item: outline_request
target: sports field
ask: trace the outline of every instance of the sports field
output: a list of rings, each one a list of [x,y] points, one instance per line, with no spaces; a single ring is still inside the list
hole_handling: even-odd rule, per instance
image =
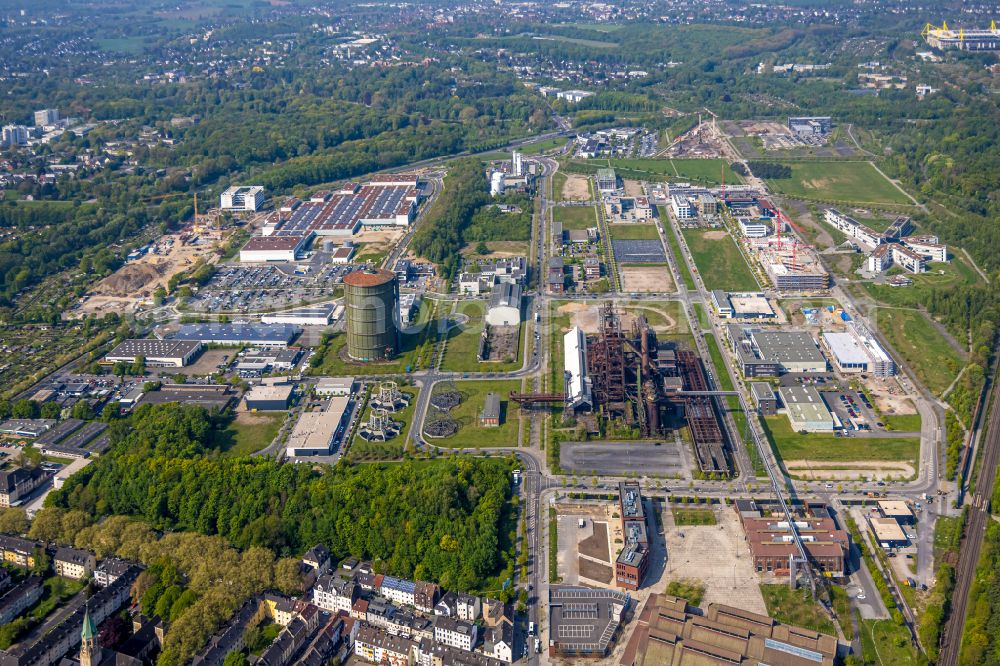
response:
[[[714,230],[684,229],[682,232],[707,289],[721,289],[727,291],[756,291],[759,287],[742,254],[733,239],[725,232]]]
[[[909,198],[876,170],[870,162],[837,162],[792,162],[785,164],[792,169],[792,177],[787,179],[767,179],[768,185],[773,191],[794,197],[824,201],[864,204],[912,204]]]

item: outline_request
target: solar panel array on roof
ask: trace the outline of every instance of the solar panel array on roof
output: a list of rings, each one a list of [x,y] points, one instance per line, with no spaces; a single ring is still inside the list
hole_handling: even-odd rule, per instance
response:
[[[665,263],[666,258],[662,244],[659,240],[612,240],[612,247],[616,260],[620,263]]]

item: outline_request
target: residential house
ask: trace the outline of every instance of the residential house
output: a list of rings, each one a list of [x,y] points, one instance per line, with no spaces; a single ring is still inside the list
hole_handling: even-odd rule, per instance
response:
[[[390,634],[371,625],[364,625],[358,631],[355,641],[355,654],[362,659],[372,663],[393,666],[411,666],[414,662],[414,657],[417,645],[414,641]]]
[[[485,629],[483,633],[483,643],[482,652],[486,655],[494,658],[506,663],[512,663],[513,659],[514,640],[513,635],[513,625],[509,622],[501,622],[500,624]]]
[[[379,592],[382,596],[399,605],[408,606],[415,606],[415,594],[416,584],[412,581],[407,580],[391,576],[383,576]]]
[[[503,621],[510,622],[506,615],[506,605],[497,599],[484,598],[482,602],[482,609],[483,619],[485,626],[490,627],[496,626]]]
[[[0,625],[8,624],[18,617],[22,612],[36,603],[41,597],[44,591],[43,579],[35,576],[30,576],[10,590],[0,598]]]
[[[449,591],[443,594],[435,605],[433,613],[437,616],[457,617],[457,594]]]
[[[104,559],[93,571],[93,579],[95,584],[101,588],[109,586],[134,565],[128,561],[113,557]]]
[[[34,554],[42,545],[33,541],[14,536],[0,535],[0,550],[4,562],[27,568],[33,567],[35,562]]]
[[[475,596],[464,594],[458,594],[456,602],[456,616],[458,619],[470,622],[474,622],[478,619],[481,612],[481,602],[479,598]]]
[[[414,593],[414,606],[417,610],[427,614],[433,613],[436,601],[440,592],[440,588],[436,584],[432,583],[417,581]]]
[[[434,624],[434,637],[437,642],[466,651],[471,651],[477,642],[477,626],[469,622],[445,616],[436,616]]]
[[[54,568],[57,575],[75,580],[80,580],[89,577],[95,566],[95,558],[93,554],[87,551],[64,547],[60,547],[56,552],[53,561]]]
[[[16,506],[36,489],[48,480],[49,474],[42,468],[25,469],[19,466],[9,470],[0,471],[0,508],[5,508]]]
[[[329,574],[325,574],[319,578],[312,590],[313,596],[313,603],[322,609],[336,613],[340,611],[350,613],[360,594],[359,586],[351,580]]]
[[[324,545],[318,544],[308,551],[302,558],[302,562],[316,571],[316,575],[322,575],[330,568],[330,552]]]

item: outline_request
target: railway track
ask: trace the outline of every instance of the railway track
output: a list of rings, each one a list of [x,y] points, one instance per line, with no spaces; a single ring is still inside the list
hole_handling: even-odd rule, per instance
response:
[[[976,491],[972,498],[968,520],[960,547],[955,589],[952,598],[952,606],[949,617],[944,629],[938,666],[958,666],[964,624],[969,602],[969,593],[974,579],[986,528],[990,519],[990,502],[995,482],[997,462],[1000,457],[1000,387],[1000,383],[994,383],[993,398],[990,410],[986,436],[983,442],[983,458],[976,484]]]

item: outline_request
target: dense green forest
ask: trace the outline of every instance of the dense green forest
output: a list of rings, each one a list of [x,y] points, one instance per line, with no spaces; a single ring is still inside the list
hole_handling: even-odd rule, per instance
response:
[[[82,511],[96,518],[109,515],[134,515],[159,530],[193,531],[222,536],[241,549],[262,546],[281,554],[297,554],[321,542],[338,558],[350,555],[377,560],[383,570],[403,576],[436,581],[446,588],[474,591],[505,564],[500,531],[510,498],[509,465],[505,460],[466,459],[459,461],[411,462],[389,465],[338,466],[321,472],[308,465],[281,465],[268,458],[224,458],[212,447],[219,428],[213,417],[202,409],[170,405],[139,408],[131,417],[111,424],[112,448],[50,496],[50,505]]]

